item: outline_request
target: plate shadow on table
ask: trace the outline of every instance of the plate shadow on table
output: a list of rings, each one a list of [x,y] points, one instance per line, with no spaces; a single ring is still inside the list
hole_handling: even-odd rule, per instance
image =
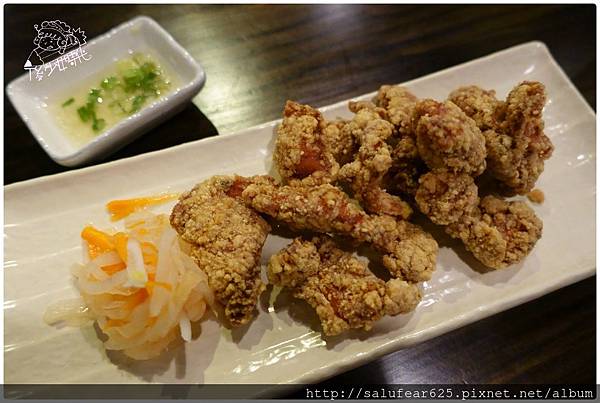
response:
[[[105,161],[119,159],[167,148],[188,142],[194,141],[209,137],[215,136],[219,134],[217,129],[213,124],[193,103],[189,103],[183,110],[168,120],[159,125],[133,142],[125,146],[114,154],[105,159]]]

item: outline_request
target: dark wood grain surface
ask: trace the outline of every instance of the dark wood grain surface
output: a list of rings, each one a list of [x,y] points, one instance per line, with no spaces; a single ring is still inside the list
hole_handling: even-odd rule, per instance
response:
[[[48,19],[58,19],[82,27],[90,39],[139,14],[151,16],[172,34],[205,68],[207,75],[206,87],[184,111],[107,159],[113,160],[237,130],[278,118],[284,101],[289,98],[319,106],[325,105],[375,90],[380,84],[402,82],[518,44],[533,40],[543,41],[586,100],[595,108],[596,90],[595,6],[471,6],[255,5],[233,6],[189,5],[101,5],[40,5],[30,6],[6,5],[4,9],[5,84],[23,73],[22,65],[31,51],[34,25]],[[595,278],[590,278],[523,305],[413,347],[396,352],[334,378],[331,382],[384,383],[595,383]],[[53,162],[37,144],[5,96],[4,119],[4,180],[6,184],[68,170]]]

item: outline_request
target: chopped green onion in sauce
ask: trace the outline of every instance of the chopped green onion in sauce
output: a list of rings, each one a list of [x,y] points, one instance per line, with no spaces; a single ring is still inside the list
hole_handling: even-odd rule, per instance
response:
[[[78,96],[72,97],[61,103],[62,108],[78,117],[79,121],[89,127],[96,135],[126,117],[142,110],[144,106],[163,95],[172,87],[171,81],[165,74],[163,70],[153,59],[146,55],[135,53],[130,57],[115,62],[116,69],[113,69],[87,90],[84,97]],[[65,117],[64,121],[71,121]]]
[[[75,99],[72,97],[71,97],[62,104],[62,107],[65,107],[70,105],[75,102]]]

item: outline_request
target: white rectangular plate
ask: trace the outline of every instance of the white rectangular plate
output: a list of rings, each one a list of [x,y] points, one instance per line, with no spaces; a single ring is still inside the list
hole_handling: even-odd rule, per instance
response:
[[[444,99],[451,90],[461,85],[476,84],[497,90],[498,96],[503,98],[513,85],[523,80],[539,80],[546,85],[549,99],[545,112],[546,131],[557,149],[537,185],[546,193],[546,203],[533,207],[544,221],[544,235],[528,258],[519,266],[483,274],[472,269],[467,262],[472,262],[456,243],[443,242],[434,276],[424,287],[424,299],[413,314],[384,319],[377,324],[371,333],[354,333],[325,341],[315,329],[314,318],[300,302],[264,293],[258,316],[248,327],[231,332],[210,319],[202,323],[202,337],[153,361],[137,363],[106,354],[93,329],[51,328],[41,320],[48,303],[77,295],[68,268],[81,257],[79,233],[84,225],[91,222],[100,227],[111,227],[103,204],[112,199],[183,190],[211,175],[233,173],[248,175],[270,172],[275,121],[228,136],[216,137],[102,165],[5,186],[5,383],[272,383],[315,382],[401,348],[415,344],[535,298],[595,273],[595,115],[553,59],[543,43],[524,44],[405,84],[419,96]],[[285,243],[284,239],[271,236],[263,252],[262,264]],[[345,101],[323,109],[327,117],[350,116]],[[375,94],[368,94],[357,99],[369,99]]]

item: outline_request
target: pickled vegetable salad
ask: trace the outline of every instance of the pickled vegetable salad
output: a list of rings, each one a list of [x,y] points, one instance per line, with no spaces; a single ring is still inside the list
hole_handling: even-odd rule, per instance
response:
[[[146,211],[138,211],[128,216],[124,221],[125,231],[110,234],[88,225],[81,231],[86,263],[75,265],[72,271],[83,301],[62,301],[49,307],[44,318],[50,324],[63,321],[70,325],[80,325],[93,319],[108,338],[104,344],[108,350],[120,350],[131,358],[142,360],[158,356],[169,344],[180,336],[185,341],[191,341],[191,322],[200,320],[204,315],[208,306],[213,306],[214,299],[205,274],[188,255],[188,245],[182,241],[171,227],[167,215],[156,215]],[[118,206],[127,206],[127,201],[119,201]],[[138,198],[131,205],[140,205]],[[127,212],[136,210],[132,207]]]

